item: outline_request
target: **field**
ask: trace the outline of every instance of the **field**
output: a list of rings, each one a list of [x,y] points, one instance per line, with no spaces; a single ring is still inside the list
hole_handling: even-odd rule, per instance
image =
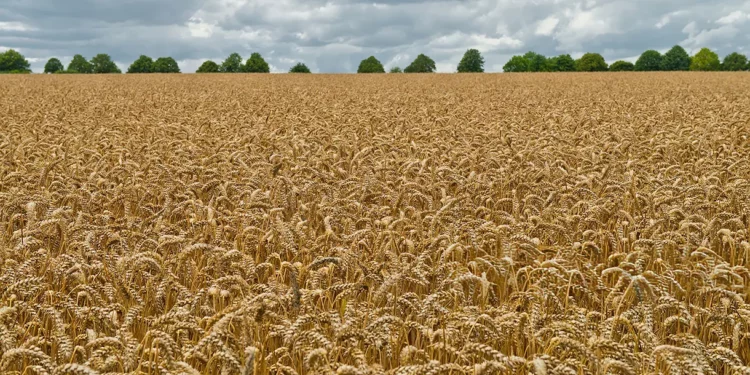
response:
[[[350,75],[25,76],[0,78],[0,373],[7,374],[486,374],[750,374],[750,139],[750,75],[726,73],[608,73],[604,74]]]

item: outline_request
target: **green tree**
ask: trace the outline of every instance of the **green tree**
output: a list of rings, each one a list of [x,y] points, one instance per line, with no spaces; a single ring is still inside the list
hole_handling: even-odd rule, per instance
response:
[[[392,67],[389,72],[392,73],[402,73],[402,71],[400,67],[396,66],[397,67]]]
[[[171,57],[160,57],[155,61],[153,65],[153,69],[154,73],[180,73],[179,64]]]
[[[485,61],[478,49],[468,49],[465,53],[458,65],[457,70],[460,73],[468,72],[475,73],[480,73],[484,72],[484,65]]]
[[[576,70],[575,64],[575,60],[568,54],[564,54],[559,56],[558,57],[557,65],[558,67],[558,71],[563,72],[572,72]]]
[[[527,72],[529,68],[529,63],[527,59],[520,55],[516,55],[511,58],[503,67],[503,72]]]
[[[91,64],[93,73],[100,74],[121,73],[120,69],[117,66],[111,59],[111,57],[107,54],[98,54],[91,59]]]
[[[658,51],[652,50],[647,50],[639,57],[634,66],[636,71],[657,71],[661,69],[662,61],[662,55]]]
[[[606,62],[600,54],[596,53],[586,53],[579,59],[575,62],[576,70],[582,72],[586,72],[607,71],[608,67]]]
[[[358,67],[357,73],[385,73],[384,67],[378,59],[373,56],[371,56],[361,61]]]
[[[689,70],[690,64],[690,57],[686,51],[680,45],[674,45],[669,51],[664,54],[661,61],[661,65],[660,69],[664,71],[685,71]]]
[[[57,72],[65,70],[63,65],[59,59],[53,57],[49,59],[44,68],[44,73],[49,73],[53,74]]]
[[[68,66],[67,71],[70,73],[88,74],[93,73],[93,68],[92,64],[87,61],[82,55],[76,54],[71,61]]]
[[[736,53],[738,52],[733,52],[725,57],[721,67],[725,71],[742,71],[747,69],[748,60],[746,56],[742,54]]]
[[[431,73],[436,70],[436,66],[434,60],[427,56],[423,54],[419,54],[415,60],[408,66],[403,70],[406,73]]]
[[[240,73],[244,70],[243,67],[243,61],[241,56],[237,53],[232,53],[221,65],[220,72],[227,73]]]
[[[218,73],[220,70],[220,66],[216,63],[210,60],[206,60],[208,61],[203,62],[199,68],[197,69],[196,73]]]
[[[559,57],[557,56],[553,56],[555,57],[550,57],[546,59],[544,66],[543,71],[548,72],[557,72],[558,70],[558,65]]]
[[[153,73],[153,65],[154,63],[152,58],[144,55],[142,55],[128,67],[127,73],[133,74],[136,73]]]
[[[307,66],[303,63],[299,62],[291,68],[290,67],[289,73],[311,73],[311,72]]]
[[[714,52],[707,48],[703,48],[691,59],[690,70],[693,71],[716,71],[720,69],[720,63],[718,55]]]
[[[553,72],[568,72],[575,71],[575,62],[573,58],[568,54],[565,54],[554,57],[548,58],[542,71]]]
[[[609,70],[613,72],[629,71],[633,71],[635,70],[635,66],[633,63],[621,60],[619,60],[610,65]]]
[[[12,49],[10,49],[5,52],[0,54],[0,72],[4,72],[23,73],[30,72],[30,65],[23,55]]]
[[[270,73],[270,69],[269,65],[263,58],[260,53],[252,53],[250,57],[246,62],[244,69],[245,72],[252,73]]]
[[[547,60],[545,56],[531,51],[530,51],[523,55],[523,58],[527,60],[528,64],[528,70],[526,71],[533,72],[541,72],[546,70]]]

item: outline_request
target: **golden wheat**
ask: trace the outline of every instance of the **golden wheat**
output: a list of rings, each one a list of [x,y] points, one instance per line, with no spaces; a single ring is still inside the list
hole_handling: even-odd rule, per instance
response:
[[[744,74],[644,74],[313,76],[2,77],[0,85],[0,370],[4,374],[703,374],[750,374],[750,221],[750,78]]]

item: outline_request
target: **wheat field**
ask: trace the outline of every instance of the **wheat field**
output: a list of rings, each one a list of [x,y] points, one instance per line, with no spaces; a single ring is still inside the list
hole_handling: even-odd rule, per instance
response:
[[[750,75],[730,73],[455,75],[318,75],[50,76],[2,77],[0,85],[0,374],[535,374],[750,374],[750,225]]]

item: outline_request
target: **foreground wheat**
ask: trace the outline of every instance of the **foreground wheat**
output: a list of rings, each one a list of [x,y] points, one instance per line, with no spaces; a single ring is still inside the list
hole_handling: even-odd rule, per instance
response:
[[[4,77],[0,82],[0,293],[0,373],[7,374],[385,374],[750,374],[750,246],[748,242],[750,203],[750,77],[738,74],[674,74],[642,75],[324,76],[304,77]]]

